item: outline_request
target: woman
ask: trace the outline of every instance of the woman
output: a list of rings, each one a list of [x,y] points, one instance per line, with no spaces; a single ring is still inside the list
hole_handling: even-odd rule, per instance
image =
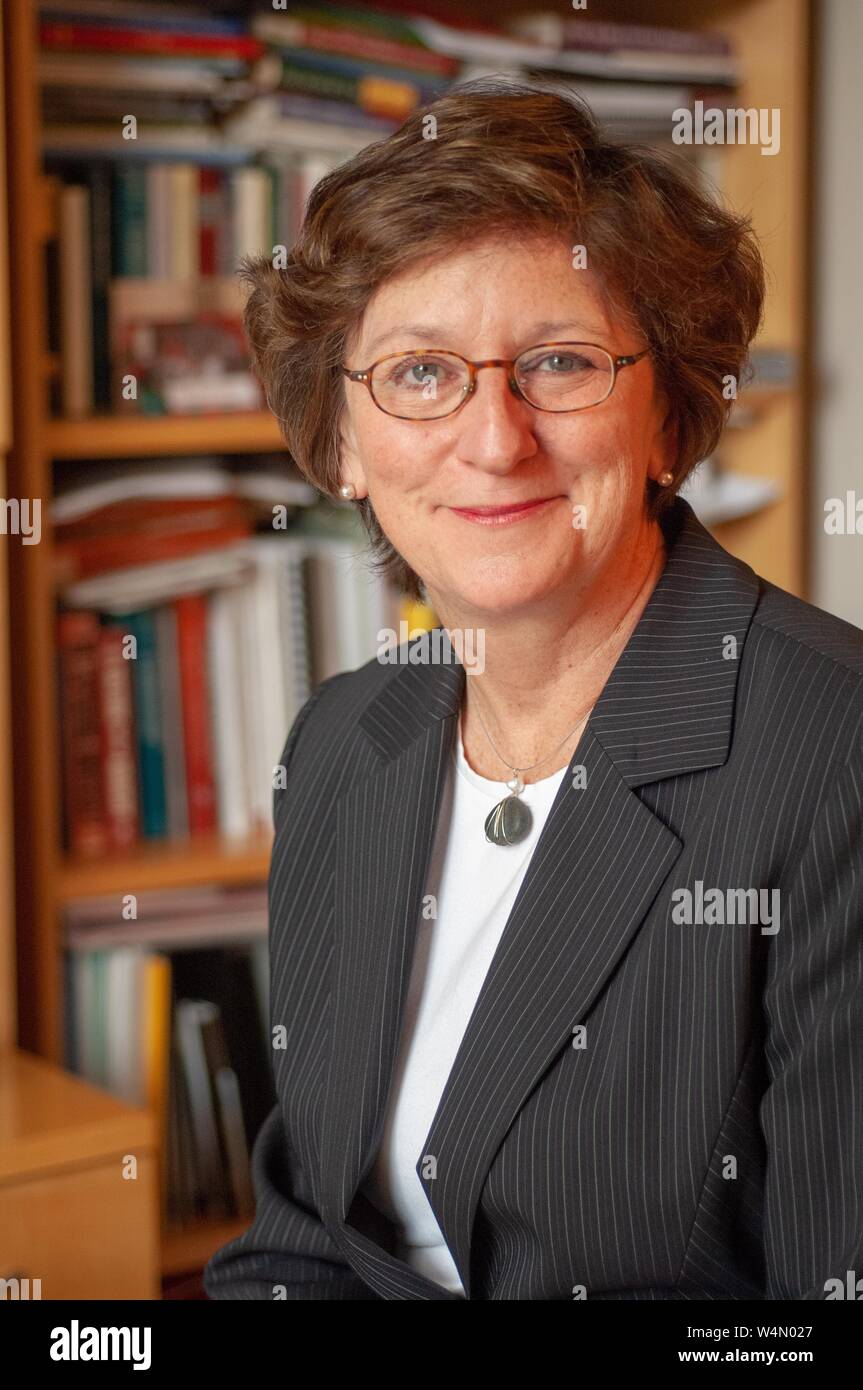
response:
[[[258,368],[297,462],[322,490],[356,500],[380,561],[409,594],[426,593],[451,641],[450,660],[433,658],[430,639],[322,683],[296,719],[283,755],[270,883],[274,1072],[279,1100],[253,1150],[257,1211],[253,1227],[211,1259],[204,1276],[209,1297],[316,1299],[825,1298],[826,1281],[863,1267],[863,859],[861,853],[863,634],[768,584],[713,541],[676,490],[716,442],[762,311],[763,268],[750,230],[655,153],[606,143],[584,106],[559,96],[488,80],[455,90],[317,185],[287,271],[254,262],[247,322]]]

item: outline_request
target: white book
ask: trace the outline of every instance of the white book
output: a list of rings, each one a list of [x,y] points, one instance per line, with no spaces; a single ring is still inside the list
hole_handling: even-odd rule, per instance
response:
[[[64,600],[72,607],[98,608],[112,614],[139,607],[151,607],[183,595],[240,582],[248,575],[248,561],[242,541],[238,541],[219,548],[171,560],[120,569],[69,584],[63,591]]]
[[[143,953],[136,947],[120,947],[107,952],[107,1050],[108,1088],[112,1094],[133,1104],[144,1104],[142,995],[143,991]]]
[[[281,540],[263,537],[250,542],[250,549],[254,565],[254,577],[242,592],[245,608],[243,669],[246,693],[247,738],[250,751],[250,796],[253,817],[259,829],[272,829],[273,770],[277,766],[288,730],[287,704],[282,656],[283,636],[280,619]]]
[[[262,742],[260,771],[255,786],[255,801],[260,809],[259,821],[263,828],[272,828],[273,771],[279,761],[287,733],[288,721],[282,650],[285,636],[280,623],[280,605],[281,575],[278,566],[264,559],[259,564],[254,587],[256,629],[259,643],[258,664],[262,701],[261,738]]]
[[[267,170],[253,166],[232,171],[231,180],[233,219],[233,254],[235,267],[242,257],[263,254],[272,254],[272,180]]]
[[[284,541],[285,558],[282,565],[279,601],[282,638],[282,661],[285,698],[286,723],[289,728],[311,693],[309,661],[309,640],[304,569],[307,546],[303,539],[292,537]]]
[[[279,96],[264,95],[249,102],[235,115],[227,117],[223,127],[226,139],[231,143],[258,149],[294,150],[301,153],[326,151],[342,160],[364,148],[377,138],[376,133],[365,129],[282,116],[279,111]]]
[[[315,680],[321,681],[338,672],[355,670],[378,653],[377,633],[383,628],[396,626],[394,621],[395,609],[390,585],[370,569],[364,552],[354,540],[322,536],[309,539],[310,610]]]
[[[90,204],[89,189],[75,185],[66,185],[61,189],[59,204],[59,263],[61,338],[60,344],[62,408],[66,418],[83,418],[93,412],[93,345]]]
[[[170,277],[176,281],[190,281],[198,278],[200,260],[199,247],[199,224],[198,167],[188,163],[179,162],[169,166],[170,210]]]
[[[67,124],[49,124],[42,127],[42,147],[44,151],[82,152],[114,151],[135,155],[144,151],[156,153],[162,151],[198,153],[225,151],[226,147],[221,133],[204,127],[183,125],[176,126],[162,125],[148,129],[144,124],[139,128],[136,139],[132,141],[124,138],[119,128],[109,128],[95,123]],[[241,150],[231,145],[230,154],[237,157],[251,154],[251,150]]]
[[[224,89],[224,77],[219,71],[206,68],[200,63],[184,62],[175,58],[161,59],[148,56],[144,62],[140,58],[120,57],[89,53],[41,53],[38,63],[38,79],[41,86],[87,88],[120,91],[140,90],[177,93],[188,96],[218,94]],[[112,0],[113,9],[116,14],[116,0]]]
[[[249,837],[252,826],[246,779],[246,753],[241,685],[237,648],[236,595],[232,590],[218,590],[211,595],[208,611],[208,652],[212,739],[215,764],[219,831],[225,838],[244,839]]]

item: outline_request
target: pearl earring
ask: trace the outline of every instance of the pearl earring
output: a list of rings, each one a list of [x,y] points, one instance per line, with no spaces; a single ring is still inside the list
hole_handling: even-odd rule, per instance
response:
[[[673,483],[674,479],[674,474],[668,471],[664,471],[659,476],[657,480],[660,486],[666,487]]]
[[[353,500],[356,495],[356,491],[354,485],[350,483],[340,485],[339,493],[342,498],[346,500]]]

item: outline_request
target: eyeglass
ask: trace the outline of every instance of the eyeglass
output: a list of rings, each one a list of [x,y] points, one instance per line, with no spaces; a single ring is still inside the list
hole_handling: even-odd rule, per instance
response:
[[[552,342],[530,346],[513,359],[488,359],[475,362],[449,350],[405,350],[387,355],[364,369],[340,368],[349,380],[365,385],[379,410],[401,419],[434,420],[455,414],[475,392],[478,370],[489,367],[507,368],[509,386],[514,395],[539,410],[551,413],[571,412],[597,406],[611,394],[619,371],[638,362],[650,352],[650,347],[631,355],[615,356],[597,345],[577,342]]]

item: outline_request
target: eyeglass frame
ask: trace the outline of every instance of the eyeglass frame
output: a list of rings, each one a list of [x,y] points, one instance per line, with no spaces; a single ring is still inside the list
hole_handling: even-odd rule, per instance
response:
[[[487,367],[500,367],[509,369],[508,383],[514,396],[532,408],[547,413],[573,413],[595,407],[608,399],[612,392],[620,370],[635,364],[653,351],[649,346],[636,353],[616,356],[601,345],[582,341],[555,341],[535,344],[524,349],[513,359],[484,359],[473,361],[452,350],[434,348],[401,350],[381,357],[364,369],[350,369],[340,363],[340,369],[349,380],[365,385],[374,404],[388,416],[413,422],[425,422],[453,417],[476,392],[478,371]],[[514,376],[514,364],[527,353],[543,348],[556,347],[591,347],[604,353],[612,363],[611,383],[604,396],[589,405],[571,407],[564,410],[554,410],[536,405],[525,396]],[[405,416],[386,410],[375,397],[372,384],[374,370],[385,361],[400,357],[419,356],[423,354],[430,356],[436,353],[456,358],[468,367],[469,378],[467,386],[463,389],[462,398],[453,410],[434,416]]]

